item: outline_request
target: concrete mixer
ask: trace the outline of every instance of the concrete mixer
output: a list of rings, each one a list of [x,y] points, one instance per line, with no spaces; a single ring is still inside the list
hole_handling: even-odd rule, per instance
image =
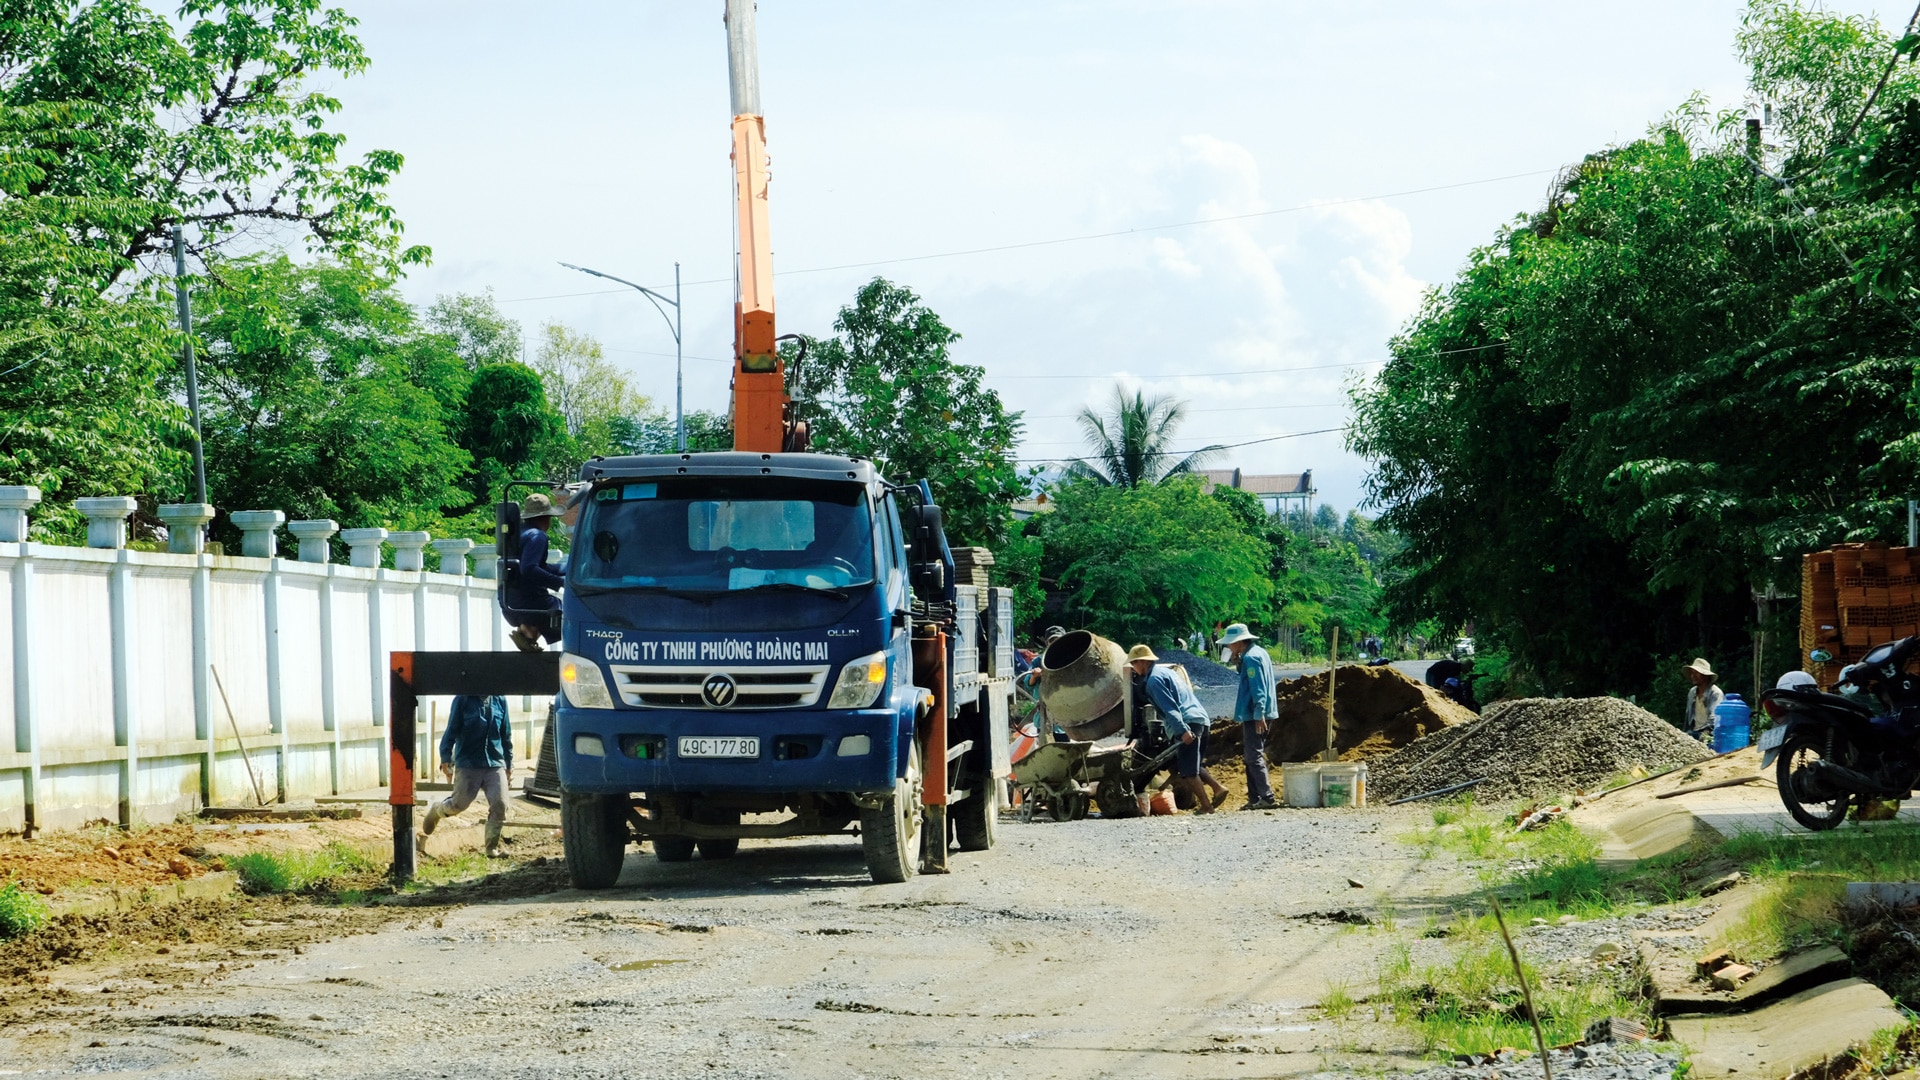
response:
[[[1085,630],[1075,630],[1058,638],[1046,648],[1040,659],[1041,675],[1038,681],[1038,699],[1048,720],[1064,729],[1070,740],[1093,741],[1131,729],[1132,698],[1125,650],[1116,643]]]

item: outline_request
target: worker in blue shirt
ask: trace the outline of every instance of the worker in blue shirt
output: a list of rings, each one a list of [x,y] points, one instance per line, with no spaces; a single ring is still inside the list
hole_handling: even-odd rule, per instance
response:
[[[519,621],[509,635],[514,644],[524,652],[546,651],[542,642],[555,643],[561,638],[560,601],[553,591],[564,586],[564,568],[558,570],[548,565],[549,545],[548,532],[556,515],[551,499],[546,494],[534,493],[526,498],[521,507],[521,531],[519,543],[518,569],[510,580],[507,606]]]
[[[511,728],[504,700],[498,696],[460,695],[453,697],[448,722],[439,744],[440,770],[453,781],[454,789],[449,797],[430,806],[422,825],[422,838],[431,834],[442,818],[462,813],[483,791],[489,801],[484,845],[489,856],[498,858],[513,760]]]
[[[1218,642],[1239,670],[1241,678],[1235,706],[1235,718],[1241,725],[1248,790],[1248,801],[1243,810],[1274,809],[1277,804],[1271,785],[1266,757],[1266,748],[1272,722],[1278,717],[1273,667],[1269,656],[1245,623],[1234,623],[1226,628]]]
[[[1193,797],[1195,813],[1211,813],[1215,807],[1200,776],[1210,719],[1188,684],[1169,668],[1157,666],[1158,658],[1146,644],[1138,644],[1129,651],[1128,662],[1136,678],[1143,680],[1146,697],[1157,709],[1169,738],[1181,743],[1176,754],[1173,783]]]

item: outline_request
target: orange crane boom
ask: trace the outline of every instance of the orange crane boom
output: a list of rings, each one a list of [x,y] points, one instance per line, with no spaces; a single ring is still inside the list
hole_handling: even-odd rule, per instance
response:
[[[735,450],[771,453],[794,448],[790,400],[785,390],[784,367],[777,351],[768,208],[769,175],[758,83],[754,0],[726,0],[732,113],[732,145],[739,247],[735,337],[735,367],[731,392]]]

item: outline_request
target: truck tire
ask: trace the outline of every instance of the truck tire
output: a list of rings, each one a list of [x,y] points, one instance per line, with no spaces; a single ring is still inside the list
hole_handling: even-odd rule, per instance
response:
[[[740,840],[737,836],[728,838],[716,838],[698,839],[696,843],[700,856],[706,860],[717,860],[733,858],[738,852]]]
[[[992,778],[982,778],[983,782],[976,786],[972,794],[953,809],[953,821],[957,845],[960,851],[985,851],[993,847],[997,837],[1000,783]]]
[[[625,798],[564,793],[561,797],[562,836],[565,859],[571,884],[580,889],[605,889],[615,885],[622,869],[628,838],[626,815],[627,805]]]
[[[687,862],[693,858],[697,843],[693,838],[679,835],[668,835],[652,837],[656,857],[662,862],[672,863]]]
[[[919,862],[923,813],[920,747],[916,741],[910,750],[906,775],[896,780],[894,791],[875,809],[861,811],[861,835],[864,854],[873,882],[881,884],[903,883],[915,874]]]

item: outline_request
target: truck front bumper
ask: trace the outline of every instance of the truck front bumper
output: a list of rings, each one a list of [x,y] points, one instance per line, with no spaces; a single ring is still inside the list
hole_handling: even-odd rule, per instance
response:
[[[896,710],[881,708],[861,710],[779,710],[727,712],[663,709],[576,709],[562,702],[556,713],[556,758],[562,789],[575,793],[620,794],[643,791],[682,792],[870,792],[891,790],[898,772],[899,748],[910,729]],[[744,758],[687,758],[679,755],[682,736],[759,739],[758,756]]]

